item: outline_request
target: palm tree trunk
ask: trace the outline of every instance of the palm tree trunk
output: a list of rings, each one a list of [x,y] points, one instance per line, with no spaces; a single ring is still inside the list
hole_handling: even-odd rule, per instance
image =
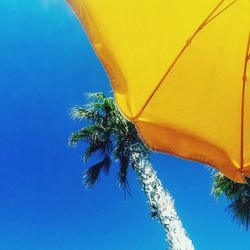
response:
[[[135,172],[144,192],[148,198],[149,205],[151,212],[153,218],[157,218],[163,227],[166,234],[167,241],[170,247],[167,249],[172,250],[194,250],[194,247],[185,230],[183,227],[174,207],[174,201],[169,192],[163,189],[162,183],[158,178],[156,173],[150,164],[149,157],[148,153],[143,150],[138,150],[138,144],[137,147],[131,147],[131,161]]]

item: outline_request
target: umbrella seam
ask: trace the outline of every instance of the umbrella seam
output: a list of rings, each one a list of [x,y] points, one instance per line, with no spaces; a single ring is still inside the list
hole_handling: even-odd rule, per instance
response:
[[[244,127],[245,109],[245,93],[247,77],[247,68],[250,55],[249,56],[250,42],[250,32],[249,32],[247,44],[246,49],[245,59],[244,64],[242,81],[243,81],[242,91],[241,106],[241,121],[240,144],[240,169],[241,171],[244,167]]]
[[[209,23],[234,4],[235,3],[239,0],[234,0],[215,15],[213,17],[213,15],[219,8],[224,2],[226,0],[221,0],[209,14],[206,18],[201,24],[195,31],[192,36],[188,39],[187,40],[184,46],[178,54],[167,70],[166,72],[160,80],[159,82],[153,91],[146,100],[145,102],[137,114],[131,118],[134,122],[140,116],[145,109],[152,98],[158,90],[167,76],[180,58],[186,49],[191,43],[192,41],[196,36],[200,30],[201,30]]]

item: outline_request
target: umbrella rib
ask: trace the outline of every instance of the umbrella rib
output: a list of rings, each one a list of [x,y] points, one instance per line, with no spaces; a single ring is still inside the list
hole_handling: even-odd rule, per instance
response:
[[[151,100],[162,84],[165,79],[168,75],[177,62],[183,54],[186,49],[190,44],[200,30],[201,30],[209,23],[234,4],[235,3],[239,0],[234,0],[215,15],[214,14],[225,1],[226,0],[221,0],[209,14],[206,18],[201,24],[195,31],[191,37],[187,40],[184,46],[178,54],[165,73],[158,83],[153,91],[146,100],[145,102],[139,111],[136,115],[132,117],[132,120],[136,120],[142,113],[144,111],[148,104]]]
[[[250,32],[249,32],[247,44],[246,49],[245,59],[243,73],[242,81],[243,81],[242,93],[241,106],[241,126],[240,145],[240,169],[242,170],[244,166],[244,126],[245,108],[245,93],[247,77],[247,70],[248,62],[250,58],[249,49],[250,51]]]
[[[215,15],[208,20],[207,19],[206,25],[214,19],[225,11],[229,8],[235,3],[239,0],[235,0],[233,1],[225,7]]]

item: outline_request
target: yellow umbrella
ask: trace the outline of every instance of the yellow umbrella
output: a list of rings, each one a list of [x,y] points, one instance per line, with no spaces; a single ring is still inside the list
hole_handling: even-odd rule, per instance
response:
[[[208,164],[218,169],[230,178],[238,182],[244,182],[244,176],[250,176],[250,83],[247,78],[249,74],[250,12],[250,0],[221,1],[215,0],[204,1],[198,0],[182,0],[178,1],[162,0],[127,0],[123,2],[115,0],[68,0],[86,30],[96,52],[103,64],[111,80],[117,102],[121,110],[127,118],[135,123],[146,143],[153,149]]]

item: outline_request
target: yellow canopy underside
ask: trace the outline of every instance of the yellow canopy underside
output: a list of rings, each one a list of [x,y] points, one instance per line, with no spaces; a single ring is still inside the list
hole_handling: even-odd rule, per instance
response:
[[[110,78],[118,105],[125,116],[130,120],[134,122],[147,145],[156,150],[205,163],[218,169],[230,178],[238,182],[244,182],[242,175],[250,176],[250,82],[245,76],[249,75],[249,52],[248,48],[250,27],[250,0],[223,1],[213,0],[206,1],[202,0],[179,1],[161,0],[127,0],[123,2],[115,0],[67,0],[78,16],[86,31],[97,54],[101,60]]]

